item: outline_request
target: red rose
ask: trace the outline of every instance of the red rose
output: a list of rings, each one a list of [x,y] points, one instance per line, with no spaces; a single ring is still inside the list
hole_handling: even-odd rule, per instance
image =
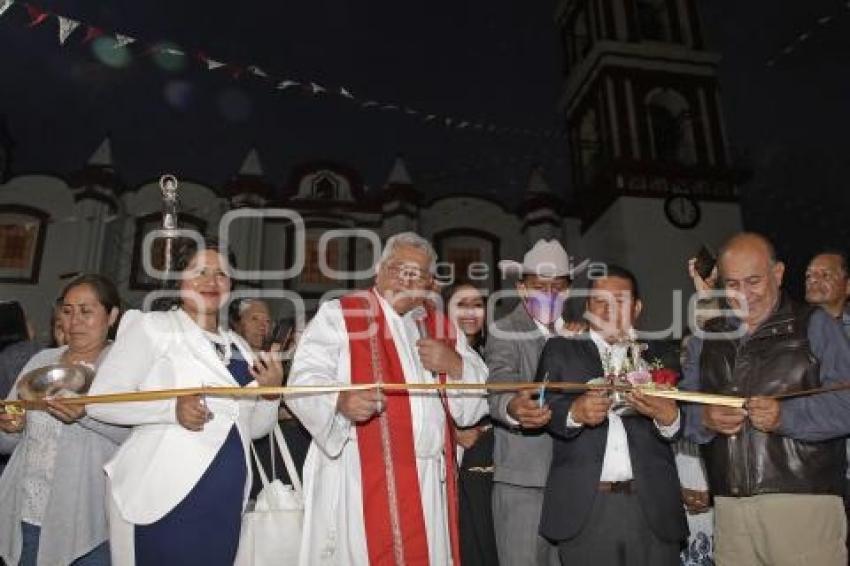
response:
[[[652,382],[659,385],[664,385],[675,386],[679,379],[679,373],[669,368],[660,368],[651,370]]]

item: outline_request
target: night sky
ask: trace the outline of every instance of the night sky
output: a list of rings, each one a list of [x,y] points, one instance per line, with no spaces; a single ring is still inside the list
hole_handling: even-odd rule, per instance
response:
[[[193,60],[175,70],[136,49],[128,64],[117,69],[100,63],[79,28],[63,47],[58,46],[55,18],[29,30],[27,13],[16,5],[0,19],[0,114],[6,114],[15,143],[14,172],[50,172],[64,175],[79,168],[107,133],[112,136],[116,167],[131,187],[168,172],[216,186],[234,174],[250,146],[258,149],[270,182],[283,188],[293,166],[310,158],[343,161],[361,172],[368,186],[380,188],[396,154],[403,153],[419,188],[427,192],[453,190],[487,193],[509,201],[517,199],[533,165],[542,164],[554,189],[570,197],[565,141],[451,130],[388,110],[362,109],[338,97],[313,97],[274,90],[269,83],[253,78],[233,80],[225,69],[211,72]],[[296,2],[261,0],[250,2],[76,1],[43,1],[41,7],[152,43],[168,39],[189,53],[200,49],[217,60],[256,65],[276,76],[337,88],[343,86],[362,99],[374,99],[452,118],[539,130],[564,128],[555,104],[560,94],[562,57],[553,20],[554,0],[389,1],[319,0]],[[770,234],[790,266],[790,289],[799,290],[801,272],[809,255],[822,246],[843,246],[850,239],[848,178],[850,158],[846,136],[850,129],[850,11],[843,1],[700,0],[703,22],[710,47],[723,55],[720,78],[731,145],[754,172],[742,198],[746,227]],[[807,31],[809,35],[786,55],[781,49]]]

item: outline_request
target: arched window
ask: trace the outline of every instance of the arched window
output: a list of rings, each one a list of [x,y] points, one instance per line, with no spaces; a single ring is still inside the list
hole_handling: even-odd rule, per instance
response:
[[[318,177],[313,184],[313,194],[316,199],[331,200],[335,200],[337,197],[337,182],[329,175],[325,174]]]
[[[695,141],[692,116],[686,99],[679,93],[670,89],[659,89],[650,93],[646,99],[646,107],[648,118],[653,157],[657,160],[666,163],[673,163],[691,165],[696,163]]]
[[[637,10],[641,36],[643,39],[667,42],[672,40],[671,25],[670,16],[666,0],[636,0]]]
[[[585,184],[592,183],[598,171],[601,154],[601,146],[596,111],[593,109],[589,109],[581,121],[580,130],[580,137],[579,141],[582,172],[582,177]]]

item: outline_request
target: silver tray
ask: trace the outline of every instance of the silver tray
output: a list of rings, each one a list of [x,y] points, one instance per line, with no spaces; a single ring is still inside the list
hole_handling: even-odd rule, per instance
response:
[[[87,392],[93,380],[95,372],[92,367],[81,364],[52,364],[33,370],[22,376],[17,385],[17,394],[20,399],[31,401],[40,400],[46,397],[59,397],[83,394]]]

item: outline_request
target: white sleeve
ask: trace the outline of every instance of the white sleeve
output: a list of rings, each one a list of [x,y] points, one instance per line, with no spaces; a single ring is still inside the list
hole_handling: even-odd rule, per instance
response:
[[[163,317],[163,313],[145,313],[135,310],[125,312],[122,318],[115,341],[99,368],[89,392],[90,395],[134,392],[142,390],[142,385],[160,355],[165,351],[169,334],[168,330],[155,322],[154,317]],[[147,424],[171,424],[176,423],[175,399],[126,403],[90,404],[86,406],[87,414],[96,419],[108,423],[129,426]]]
[[[336,300],[324,303],[306,329],[298,344],[287,384],[295,386],[334,385],[349,385],[348,368],[340,368],[340,364],[347,364],[349,359],[346,330],[340,303]],[[336,411],[338,393],[328,393],[312,394],[306,393],[287,396],[286,404],[310,433],[318,447],[331,458],[338,457],[350,437],[351,422]]]
[[[689,441],[680,440],[675,446],[675,461],[682,488],[700,491],[708,491],[708,486],[703,462],[700,455],[699,446]]]
[[[487,392],[483,390],[450,390],[448,394],[449,407],[456,424],[460,427],[472,426],[488,413]],[[463,333],[457,327],[455,328],[458,338],[456,342],[456,350],[461,357],[463,362],[462,376],[459,380],[448,380],[479,384],[487,382],[488,370],[487,365],[478,353],[470,347]]]

